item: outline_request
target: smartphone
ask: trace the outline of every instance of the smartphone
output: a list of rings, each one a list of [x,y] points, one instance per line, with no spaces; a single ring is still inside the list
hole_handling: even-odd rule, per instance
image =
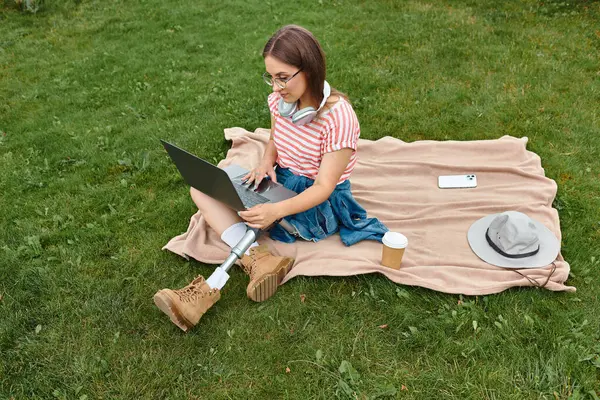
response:
[[[438,176],[438,186],[440,189],[459,188],[473,188],[477,187],[477,178],[475,174],[471,174],[467,175],[456,175]]]

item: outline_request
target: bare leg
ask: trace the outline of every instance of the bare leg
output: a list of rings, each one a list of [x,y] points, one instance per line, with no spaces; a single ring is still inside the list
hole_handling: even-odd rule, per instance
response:
[[[235,224],[244,221],[235,212],[219,201],[215,200],[192,187],[190,190],[191,197],[198,208],[202,213],[208,225],[212,228],[221,236],[225,230]]]

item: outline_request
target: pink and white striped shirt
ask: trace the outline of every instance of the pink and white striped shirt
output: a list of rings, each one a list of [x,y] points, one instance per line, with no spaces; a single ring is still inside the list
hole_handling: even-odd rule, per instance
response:
[[[294,174],[304,176],[314,180],[317,176],[323,155],[332,152],[345,148],[349,148],[354,150],[347,167],[337,183],[341,183],[349,178],[357,162],[357,146],[360,133],[360,126],[356,115],[350,103],[341,97],[329,110],[324,110],[318,118],[302,126],[295,125],[289,117],[282,117],[278,111],[278,103],[281,97],[278,92],[272,92],[268,97],[269,109],[275,120],[275,127],[273,137],[278,155],[276,162],[282,167],[290,169]]]

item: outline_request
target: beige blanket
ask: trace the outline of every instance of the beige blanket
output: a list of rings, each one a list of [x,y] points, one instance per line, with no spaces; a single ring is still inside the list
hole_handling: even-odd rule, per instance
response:
[[[556,182],[545,177],[539,156],[526,150],[527,139],[505,136],[497,140],[471,141],[421,141],[409,143],[388,136],[376,141],[359,140],[359,161],[351,178],[352,194],[370,215],[378,218],[392,230],[402,232],[410,240],[401,269],[397,271],[380,265],[382,244],[372,241],[364,241],[349,247],[344,246],[338,234],[317,243],[300,241],[289,244],[274,241],[264,234],[258,242],[267,243],[273,252],[296,258],[295,265],[283,282],[299,275],[315,276],[322,275],[342,276],[378,272],[397,283],[420,286],[443,292],[476,295],[496,293],[511,287],[544,284],[550,274],[546,288],[555,291],[575,291],[574,287],[564,285],[569,275],[569,264],[559,255],[554,272],[550,266],[540,269],[520,270],[528,279],[512,270],[499,268],[483,262],[470,250],[466,233],[472,223],[487,214],[513,210],[521,211],[540,221],[561,238],[558,212],[551,206],[557,190]],[[173,238],[163,248],[185,257],[189,256],[201,262],[216,264],[223,262],[230,250],[207,224],[201,214],[197,212],[191,219],[187,232]],[[265,128],[250,132],[241,128],[225,129],[225,138],[234,142],[226,157],[219,166],[235,163],[250,169],[260,161],[270,133]],[[437,189],[437,176],[442,175],[476,173],[478,181],[477,189]]]

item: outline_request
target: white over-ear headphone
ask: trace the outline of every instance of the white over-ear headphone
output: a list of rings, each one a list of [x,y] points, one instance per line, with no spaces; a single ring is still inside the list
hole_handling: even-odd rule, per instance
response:
[[[318,109],[315,110],[314,107],[309,106],[302,109],[298,110],[298,102],[290,103],[285,103],[282,97],[278,104],[278,110],[280,115],[284,117],[291,117],[293,123],[297,125],[303,125],[310,122],[314,119],[318,112],[324,105],[331,94],[331,88],[327,81],[324,80],[323,99]]]

